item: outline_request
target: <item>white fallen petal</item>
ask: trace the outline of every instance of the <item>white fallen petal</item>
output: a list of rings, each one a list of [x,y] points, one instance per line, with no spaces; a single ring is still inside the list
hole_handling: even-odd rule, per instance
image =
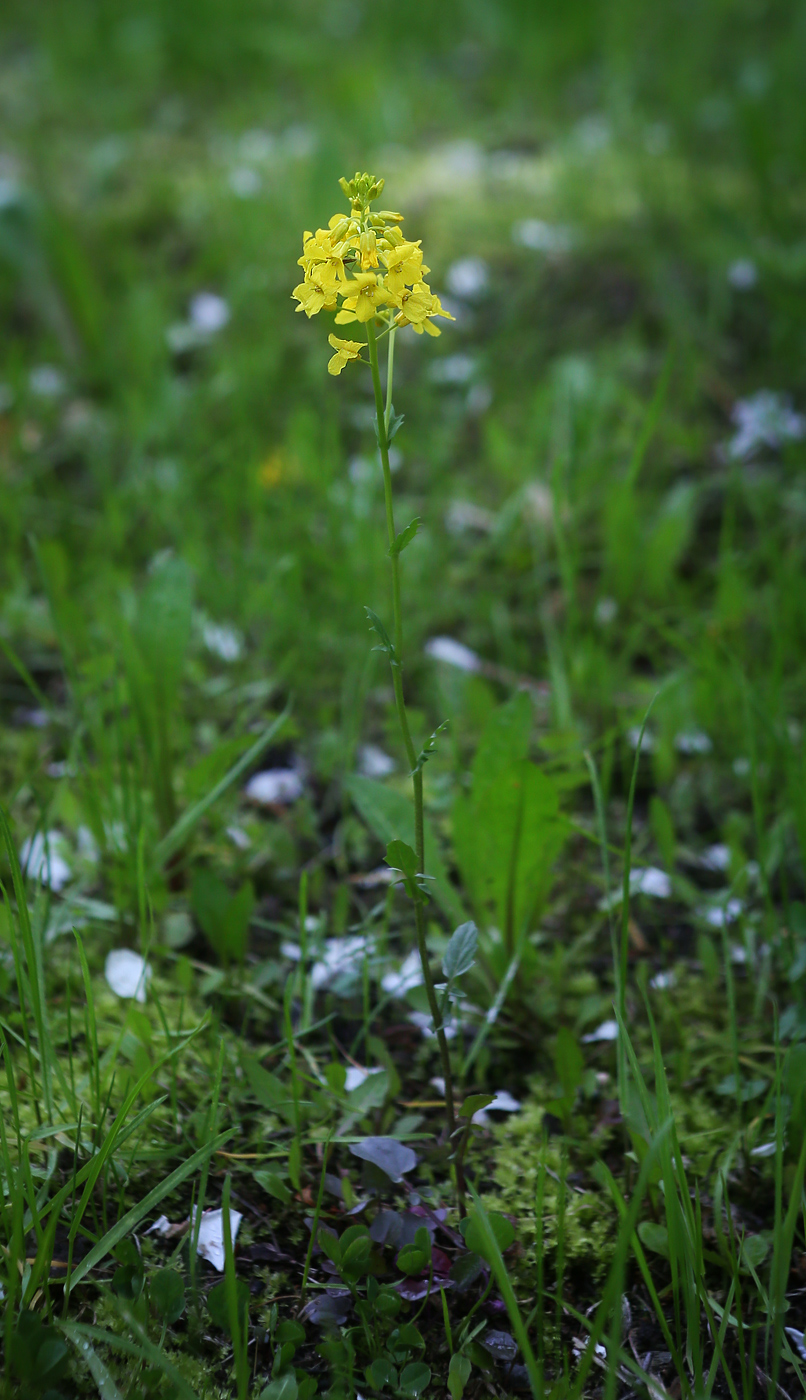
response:
[[[71,869],[65,858],[66,840],[60,831],[49,831],[45,833],[38,832],[23,843],[20,852],[20,864],[24,873],[31,879],[39,881],[57,893],[68,883],[72,875]]]
[[[289,804],[299,799],[303,791],[303,782],[299,773],[294,769],[271,769],[252,775],[244,790],[247,799],[259,805],[268,806],[279,804]]]
[[[167,1236],[173,1227],[167,1216],[163,1214],[143,1233],[148,1234],[153,1233],[162,1236]]]
[[[313,990],[319,990],[329,987],[341,977],[353,977],[359,975],[368,947],[368,940],[360,935],[327,939],[320,956],[311,969],[310,978]]]
[[[806,1362],[806,1333],[795,1328],[787,1327],[784,1330],[801,1358]]]
[[[223,1213],[221,1209],[203,1211],[199,1228],[198,1245],[198,1253],[212,1264],[218,1272],[223,1272],[225,1264]],[[234,1245],[242,1218],[242,1213],[230,1208],[230,1219],[232,1243]]]
[[[472,1123],[482,1126],[487,1125],[490,1121],[488,1116],[490,1112],[514,1113],[520,1111],[522,1106],[520,1101],[516,1100],[506,1089],[495,1093],[491,1102],[483,1109],[478,1110],[472,1117]]]
[[[373,778],[380,778],[388,776],[395,771],[396,765],[395,761],[378,746],[373,744],[367,744],[360,747],[358,751],[358,770],[362,775]]]
[[[675,985],[676,978],[673,971],[661,971],[652,978],[649,984],[652,989],[657,990],[665,990]]]
[[[226,833],[235,846],[241,850],[248,850],[251,846],[251,840],[247,833],[239,826],[233,824],[226,827]]]
[[[626,736],[631,748],[637,751],[640,741],[641,752],[651,753],[655,751],[657,744],[655,736],[649,730],[645,730],[641,739],[641,727],[637,725],[630,727],[627,731]]]
[[[133,998],[142,1004],[146,1001],[147,986],[151,976],[151,969],[140,954],[130,949],[122,948],[111,951],[106,958],[105,967],[105,978],[110,989],[119,997],[128,999]]]
[[[419,953],[416,949],[408,954],[398,971],[391,971],[384,974],[381,981],[382,990],[390,995],[401,996],[411,988],[422,985],[423,979],[422,965]]]
[[[482,663],[478,655],[465,645],[449,637],[440,636],[429,639],[426,643],[425,650],[426,654],[435,659],[469,673],[475,673],[481,671]]]
[[[761,1158],[766,1158],[774,1155],[776,1151],[776,1143],[773,1141],[760,1144],[750,1151],[750,1156]]]
[[[634,868],[630,874],[630,892],[662,899],[668,899],[672,893],[671,879],[666,872],[656,867]]]
[[[615,1019],[611,1019],[604,1022],[592,1032],[582,1037],[583,1043],[609,1042],[617,1040],[618,1034],[618,1023]]]
[[[433,1021],[430,1013],[412,1011],[407,1017],[408,1021],[419,1029],[426,1039],[432,1039],[436,1037],[436,1033],[433,1028]],[[448,1040],[454,1038],[457,1032],[457,1028],[452,1018],[446,1017],[443,1024],[445,1036]]]
[[[377,1067],[368,1069],[355,1065],[349,1065],[346,1070],[345,1091],[348,1093],[359,1087],[371,1076],[382,1072],[382,1067]]]

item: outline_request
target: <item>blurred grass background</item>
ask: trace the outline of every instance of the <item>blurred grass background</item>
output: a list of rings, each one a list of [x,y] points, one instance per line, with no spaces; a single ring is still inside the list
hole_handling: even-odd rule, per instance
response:
[[[292,315],[300,235],[341,207],[336,177],[362,166],[386,175],[388,203],[405,208],[409,236],[422,237],[434,283],[458,314],[436,344],[400,344],[397,408],[406,414],[398,482],[401,516],[423,514],[427,527],[405,559],[412,685],[428,719],[487,705],[481,681],[469,700],[452,675],[419,659],[429,634],[452,634],[508,673],[551,678],[555,727],[587,741],[623,724],[670,671],[685,670],[668,725],[704,724],[730,760],[748,746],[741,678],[750,674],[761,714],[774,718],[766,770],[775,789],[781,726],[801,711],[804,455],[795,443],[771,467],[747,472],[724,454],[734,400],[763,387],[802,399],[805,353],[804,118],[800,76],[806,9],[801,3],[530,3],[453,0],[437,9],[353,0],[288,5],[264,0],[11,2],[3,20],[0,90],[3,138],[0,195],[3,636],[45,686],[66,661],[88,693],[102,693],[115,669],[120,626],[153,559],[171,549],[191,567],[197,617],[234,626],[247,644],[228,690],[201,643],[185,700],[186,750],[225,731],[255,676],[292,691],[310,754],[328,778],[363,728],[394,747],[383,690],[372,691],[362,606],[387,596],[378,482],[372,468],[368,385],[359,373],[328,381],[324,323]],[[191,310],[198,293],[213,294],[226,324],[200,331]],[[32,752],[25,776],[42,803],[51,799]],[[27,699],[11,667],[3,680],[9,709]],[[19,744],[11,740],[7,779],[20,792]],[[660,780],[674,776],[669,738],[655,762]],[[462,261],[476,259],[477,288],[462,292]],[[752,286],[730,278],[749,263]]]

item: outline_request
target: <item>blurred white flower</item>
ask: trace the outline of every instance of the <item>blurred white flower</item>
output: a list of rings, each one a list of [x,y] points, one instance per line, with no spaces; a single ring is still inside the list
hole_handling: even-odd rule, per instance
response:
[[[655,736],[648,730],[644,730],[643,738],[641,738],[641,727],[637,725],[631,727],[627,730],[626,735],[629,744],[634,750],[638,748],[640,742],[642,752],[650,753],[654,752],[657,746],[657,742]]]
[[[452,638],[439,636],[429,639],[425,645],[425,653],[434,659],[469,673],[479,672],[482,668],[482,660],[469,648]]]
[[[446,282],[449,292],[462,299],[473,300],[483,295],[488,288],[489,280],[489,269],[487,264],[481,257],[471,256],[455,261],[449,268],[446,275]]]
[[[203,291],[192,296],[189,307],[189,322],[203,337],[212,336],[224,328],[230,320],[230,307],[224,298],[214,293]]]
[[[740,258],[731,263],[727,272],[727,280],[735,290],[744,291],[750,290],[755,287],[758,281],[758,271],[754,262],[748,258]]]
[[[423,984],[422,966],[419,953],[416,949],[408,954],[398,971],[391,971],[384,974],[381,981],[382,990],[390,995],[402,996],[412,988]]]
[[[618,1034],[618,1023],[615,1019],[611,1019],[604,1022],[593,1031],[582,1037],[583,1043],[608,1042],[617,1040]]]
[[[438,384],[459,385],[467,383],[475,372],[477,362],[474,356],[462,353],[456,353],[431,361],[428,370],[428,376],[431,381]]]
[[[614,598],[605,596],[599,599],[597,602],[594,613],[594,619],[599,626],[605,627],[610,625],[615,619],[618,613],[618,603]]]
[[[759,447],[779,448],[784,442],[802,439],[806,430],[806,418],[794,410],[788,397],[769,390],[761,390],[748,399],[738,400],[734,406],[731,418],[737,430],[727,445],[728,455],[734,459],[745,459],[752,456]]]
[[[242,639],[240,633],[231,625],[208,622],[203,625],[202,636],[204,644],[208,651],[227,662],[237,661],[242,656]]]
[[[674,741],[676,749],[684,755],[703,755],[711,752],[713,745],[709,736],[702,730],[693,729],[688,731],[683,731],[677,734]]]
[[[43,398],[55,398],[60,396],[65,392],[66,382],[64,374],[56,367],[48,364],[44,364],[31,370],[29,377],[29,386],[32,393]]]
[[[433,1021],[430,1013],[413,1011],[407,1016],[408,1021],[419,1029],[425,1039],[433,1039],[437,1037],[433,1027]],[[456,1036],[457,1028],[453,1018],[445,1016],[443,1026],[446,1039],[450,1040]]]
[[[667,900],[672,894],[671,882],[667,873],[656,867],[634,868],[630,873],[630,892]]]
[[[573,235],[570,229],[561,225],[553,225],[539,219],[533,218],[517,222],[512,229],[512,238],[514,242],[529,249],[551,255],[561,255],[569,252],[573,245]]]
[[[229,185],[234,194],[240,198],[245,199],[256,196],[260,191],[262,182],[259,173],[250,166],[237,166],[229,173]]]
[[[707,848],[702,854],[701,863],[705,869],[715,872],[723,872],[729,868],[731,852],[729,846],[723,843],[716,843]]]
[[[493,392],[491,386],[483,381],[471,385],[467,393],[465,401],[465,407],[468,414],[475,417],[481,417],[490,407],[493,400]]]
[[[371,1076],[383,1072],[381,1067],[367,1069],[357,1065],[349,1065],[346,1071],[345,1092],[349,1093],[359,1087]]]
[[[54,830],[44,833],[38,832],[24,842],[20,851],[20,862],[23,872],[31,879],[40,881],[58,894],[72,877],[72,871],[65,857],[68,849],[66,839],[61,832]]]
[[[482,1126],[489,1124],[490,1120],[488,1114],[492,1112],[514,1113],[520,1111],[522,1104],[506,1090],[495,1092],[492,1102],[472,1115],[472,1123]]]
[[[652,989],[657,990],[665,990],[670,988],[675,985],[676,978],[673,971],[661,971],[652,978],[649,984]]]
[[[140,1003],[145,1003],[147,986],[151,976],[151,969],[140,954],[130,949],[122,948],[111,951],[106,958],[105,967],[105,978],[112,992],[120,998],[133,999]]]
[[[303,781],[298,771],[294,769],[271,769],[252,775],[244,790],[247,799],[261,806],[267,806],[289,804],[299,799],[303,791]]]
[[[491,512],[471,502],[462,500],[454,500],[448,506],[445,517],[445,526],[449,533],[456,536],[472,530],[486,533],[492,530],[496,519]]]
[[[353,977],[359,975],[365,956],[369,950],[368,940],[360,935],[326,939],[319,959],[315,962],[311,970],[311,984],[315,990],[321,990],[330,986],[341,977]]]
[[[716,928],[722,928],[736,921],[742,915],[744,908],[743,900],[737,897],[728,898],[726,903],[713,906],[700,911],[701,915],[710,926]]]
[[[361,745],[358,751],[358,771],[366,777],[379,778],[386,777],[396,770],[396,762],[379,747],[373,744]]]

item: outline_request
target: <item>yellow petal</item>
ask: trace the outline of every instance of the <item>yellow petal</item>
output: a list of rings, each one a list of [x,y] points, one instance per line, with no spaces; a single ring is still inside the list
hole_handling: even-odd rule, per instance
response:
[[[345,365],[346,361],[340,353],[337,353],[329,360],[327,368],[330,374],[336,376],[340,374]]]

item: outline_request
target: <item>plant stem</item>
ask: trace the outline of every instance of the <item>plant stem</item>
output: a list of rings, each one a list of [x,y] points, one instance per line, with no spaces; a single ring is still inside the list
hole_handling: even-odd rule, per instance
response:
[[[367,325],[369,355],[375,398],[378,437],[383,475],[386,519],[392,577],[394,651],[391,666],[396,711],[412,776],[414,804],[415,848],[418,872],[425,873],[422,769],[417,769],[416,755],[410,731],[402,686],[402,622],[399,555],[393,550],[396,536],[394,519],[392,486],[387,431],[392,401],[392,378],[394,354],[394,333],[389,335],[387,393],[385,407],[380,381],[377,346],[374,324],[370,320]],[[415,902],[416,934],[428,1002],[438,1042],[445,1082],[446,1118],[449,1139],[455,1130],[455,1115],[450,1057],[428,957],[424,908],[420,900]],[[457,1171],[457,1186],[461,1201],[464,1195],[461,1163]]]

